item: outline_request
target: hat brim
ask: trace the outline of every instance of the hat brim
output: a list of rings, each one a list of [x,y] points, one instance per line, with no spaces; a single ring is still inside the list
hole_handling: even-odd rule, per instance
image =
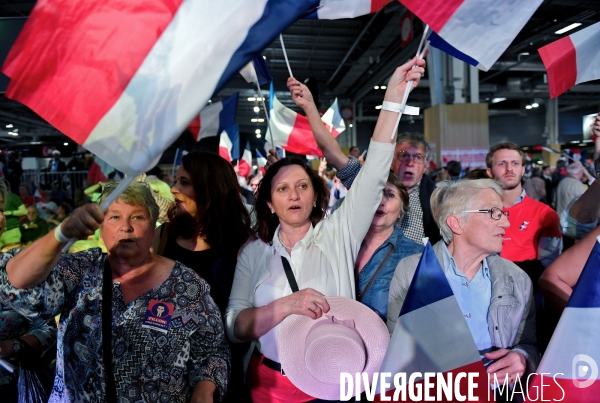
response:
[[[326,320],[325,315],[316,320],[303,315],[291,315],[283,321],[279,334],[279,356],[283,370],[293,384],[305,393],[313,397],[326,400],[340,400],[340,383],[334,384],[325,383],[313,376],[308,370],[305,363],[305,343],[309,330],[319,321]],[[327,314],[341,320],[354,320],[356,330],[363,340],[367,353],[367,361],[363,371],[372,379],[373,374],[379,371],[388,347],[390,336],[386,325],[377,314],[364,304],[344,297],[326,297],[331,309]],[[361,382],[361,394],[364,388]]]

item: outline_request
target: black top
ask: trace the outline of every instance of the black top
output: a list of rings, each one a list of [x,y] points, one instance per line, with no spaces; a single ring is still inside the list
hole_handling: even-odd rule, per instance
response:
[[[166,257],[180,262],[194,271],[206,281],[210,286],[210,294],[223,316],[228,303],[229,296],[232,286],[236,263],[236,256],[230,257],[223,256],[216,249],[211,249],[200,251],[194,251],[181,247],[176,241],[176,237],[169,236],[162,255]]]
[[[430,199],[432,194],[435,189],[436,185],[427,175],[423,175],[420,185],[419,195],[423,214],[423,225],[425,236],[429,238],[429,240],[432,245],[438,242],[441,238],[440,231],[432,216]]]

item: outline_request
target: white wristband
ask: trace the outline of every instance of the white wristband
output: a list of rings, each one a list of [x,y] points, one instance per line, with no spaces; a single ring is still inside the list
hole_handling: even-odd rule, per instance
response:
[[[382,105],[382,109],[387,111],[400,113],[402,110],[402,104],[393,102],[383,101]],[[419,109],[420,108],[407,105],[404,108],[404,114],[407,115],[411,115],[415,116],[419,115]]]
[[[69,237],[68,239],[62,232],[61,229],[62,223],[56,227],[54,231],[54,235],[56,240],[61,243],[65,243],[69,241]]]

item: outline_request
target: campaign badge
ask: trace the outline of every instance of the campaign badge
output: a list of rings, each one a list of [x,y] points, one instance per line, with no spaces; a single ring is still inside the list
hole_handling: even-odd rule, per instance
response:
[[[153,299],[149,303],[142,326],[142,327],[159,331],[166,334],[168,331],[174,309],[174,305],[172,304]]]

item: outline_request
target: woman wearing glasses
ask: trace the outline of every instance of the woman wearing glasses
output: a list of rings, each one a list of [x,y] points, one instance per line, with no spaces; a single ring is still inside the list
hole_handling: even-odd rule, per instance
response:
[[[463,180],[440,182],[431,197],[432,213],[439,227],[443,240],[435,244],[433,248],[462,311],[489,374],[503,380],[508,374],[509,383],[513,383],[526,372],[534,371],[539,361],[536,345],[535,320],[531,279],[520,268],[511,262],[498,256],[501,250],[506,228],[510,225],[503,209],[502,199],[503,191],[499,184],[490,179]],[[417,254],[402,260],[396,269],[390,286],[388,310],[388,330],[392,333],[420,258]]]
[[[184,402],[213,402],[213,397],[225,394],[230,365],[230,354],[225,338],[221,316],[209,294],[206,282],[184,265],[150,252],[159,210],[148,186],[134,181],[103,214],[98,204],[87,204],[79,208],[52,232],[20,251],[10,251],[0,257],[0,299],[25,316],[51,318],[60,314],[57,372],[50,402],[155,401]],[[99,227],[108,252],[104,255],[99,248],[62,256],[61,250],[70,238],[85,239]],[[105,200],[115,188],[110,186],[102,193],[100,201]]]

